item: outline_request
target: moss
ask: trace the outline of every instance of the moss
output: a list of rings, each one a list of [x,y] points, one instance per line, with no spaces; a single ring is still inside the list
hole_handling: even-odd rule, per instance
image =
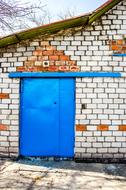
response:
[[[0,47],[3,47],[17,43],[23,40],[31,39],[41,35],[41,36],[54,34],[62,30],[65,30],[71,28],[82,26],[87,24],[88,22],[88,17],[86,16],[82,17],[76,18],[75,19],[71,19],[61,22],[54,23],[47,25],[32,29],[25,31],[12,35],[6,37],[1,39],[0,42]]]
[[[14,43],[12,42],[18,43],[19,41],[16,37],[15,35],[13,35],[0,39],[0,47],[4,47],[9,45],[12,44]]]
[[[89,23],[88,21],[89,25],[93,23],[95,21],[102,16],[112,8],[120,2],[123,0],[114,0],[106,6],[99,10],[95,12],[90,16],[89,17]]]

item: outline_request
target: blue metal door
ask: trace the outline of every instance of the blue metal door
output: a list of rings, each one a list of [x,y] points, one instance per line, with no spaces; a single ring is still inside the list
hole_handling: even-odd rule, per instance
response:
[[[20,155],[29,156],[56,156],[69,157],[73,157],[74,153],[74,109],[75,111],[74,104],[74,79],[69,78],[65,79],[61,78],[62,79],[55,78],[51,79],[51,78],[46,79],[44,78],[23,78],[21,86],[21,110],[20,119],[21,123],[20,132]]]

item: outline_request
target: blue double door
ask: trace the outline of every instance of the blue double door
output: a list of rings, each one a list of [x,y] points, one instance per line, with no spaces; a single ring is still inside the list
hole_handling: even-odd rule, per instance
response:
[[[74,126],[75,104],[74,97],[75,87],[75,83],[74,79],[70,78],[23,78],[21,86],[21,100],[20,123],[20,155],[27,156],[49,156],[70,157],[74,157]]]

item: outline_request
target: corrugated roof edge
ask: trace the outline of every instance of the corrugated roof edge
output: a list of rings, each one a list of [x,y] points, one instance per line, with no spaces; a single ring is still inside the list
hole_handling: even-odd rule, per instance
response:
[[[16,33],[12,34],[13,35],[6,36],[0,39],[0,48],[15,44],[25,40],[36,38],[36,36],[44,35],[48,36],[52,34],[56,34],[58,32],[62,30],[67,30],[65,29],[73,28],[77,27],[90,25],[95,21],[102,16],[116,5],[124,0],[109,0],[97,9],[91,13],[86,14],[76,17],[64,20],[63,20],[49,24],[43,25],[42,26],[30,29]]]

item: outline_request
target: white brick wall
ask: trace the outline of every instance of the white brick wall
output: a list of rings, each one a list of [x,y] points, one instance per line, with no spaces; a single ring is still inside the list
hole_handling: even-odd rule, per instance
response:
[[[33,51],[41,45],[48,45],[48,39],[51,45],[56,47],[58,51],[63,49],[65,54],[70,56],[71,60],[75,60],[81,71],[86,72],[86,71],[119,72],[125,73],[126,69],[126,57],[113,57],[112,55],[113,51],[109,48],[109,40],[118,39],[122,39],[126,34],[126,3],[125,1],[114,8],[102,18],[99,22],[95,22],[93,27],[88,27],[83,31],[78,32],[72,36],[61,36],[51,37],[43,42],[41,39],[35,40],[25,45],[17,44],[17,47],[9,47],[5,50],[1,50],[2,55],[0,58],[0,93],[9,93],[11,99],[1,100],[0,98],[0,124],[8,125],[9,129],[6,131],[0,131],[0,154],[8,156],[17,156],[19,151],[18,147],[19,135],[19,99],[20,79],[8,79],[8,72],[15,72],[17,66],[23,66],[23,62],[29,60],[33,60]],[[76,78],[76,124],[87,125],[87,131],[76,131],[75,156],[82,158],[126,158],[126,131],[119,131],[119,125],[126,125],[125,107],[126,99],[126,81],[125,74],[123,74],[124,78]],[[108,125],[108,131],[98,131],[96,127],[100,125]],[[81,108],[85,107],[85,109]]]

